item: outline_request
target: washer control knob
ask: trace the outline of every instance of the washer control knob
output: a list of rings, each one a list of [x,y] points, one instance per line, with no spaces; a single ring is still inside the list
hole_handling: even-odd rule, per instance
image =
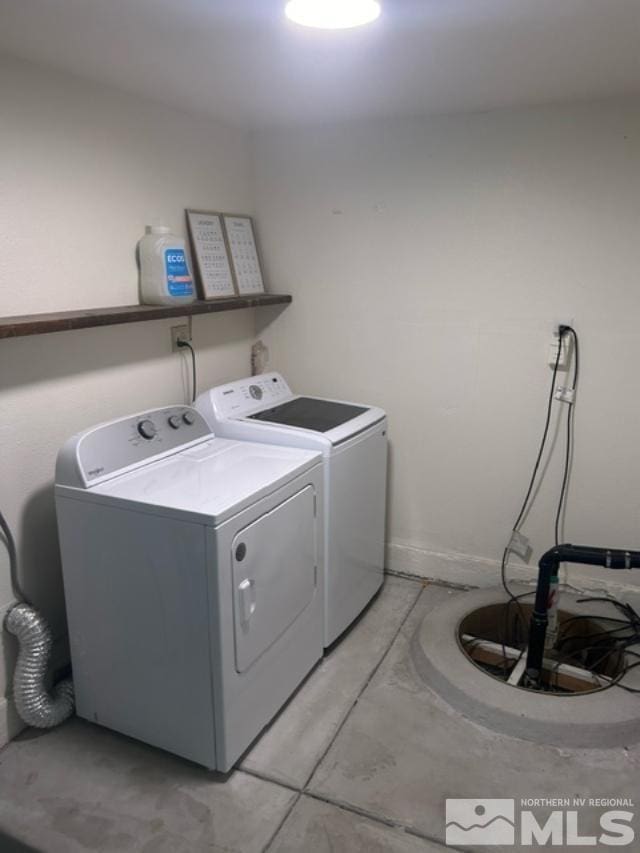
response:
[[[257,400],[261,400],[263,396],[263,392],[261,388],[257,385],[251,385],[249,389],[250,393],[253,398]]]
[[[173,415],[168,418],[168,422],[171,427],[176,430],[180,428],[181,424],[181,419],[177,415]]]
[[[140,421],[137,426],[138,432],[144,439],[149,440],[153,439],[157,435],[157,430],[155,425],[150,419],[145,419]]]
[[[196,419],[194,413],[190,411],[185,411],[182,416],[184,423],[190,426],[194,424]]]

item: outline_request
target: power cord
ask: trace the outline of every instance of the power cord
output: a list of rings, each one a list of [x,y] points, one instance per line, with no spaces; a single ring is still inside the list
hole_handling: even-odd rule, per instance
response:
[[[192,402],[195,402],[197,394],[197,383],[196,360],[195,350],[190,342],[180,339],[178,339],[176,343],[178,348],[188,348],[191,354],[192,368]]]
[[[511,550],[513,535],[518,533],[524,517],[528,508],[530,499],[533,492],[538,473],[547,443],[550,427],[552,414],[556,381],[562,353],[562,341],[565,327],[560,327],[558,346],[548,398],[544,428],[538,452],[524,499],[511,531],[511,537],[504,551],[501,566],[501,576],[502,584],[510,599],[515,600],[516,598],[508,587],[506,572],[509,554]]]
[[[607,617],[588,614],[581,614],[570,617],[561,623],[556,649],[557,653],[561,656],[555,667],[557,684],[557,673],[561,664],[567,662],[574,665],[578,664],[592,671],[602,665],[606,666],[611,655],[617,656],[640,658],[640,654],[629,647],[640,645],[640,614],[628,603],[622,602],[614,598],[596,596],[578,599],[578,603],[601,602],[612,604],[624,618]],[[582,620],[614,623],[621,626],[589,634],[566,634],[568,626]],[[640,665],[640,661],[633,663],[627,663],[601,690],[609,689],[616,686],[630,693],[640,694],[640,689],[626,685],[621,683],[627,673]],[[573,652],[563,652],[561,648],[570,641],[588,640],[594,642],[587,646],[583,646]],[[594,660],[587,661],[584,656],[599,652],[603,653]],[[627,632],[625,636],[618,636],[622,631]],[[608,641],[609,645],[603,646]]]
[[[15,598],[22,602],[32,606],[31,602],[25,594],[21,586],[18,576],[17,553],[15,542],[12,532],[3,514],[0,511],[0,526],[4,536],[9,557],[11,585]]]
[[[558,330],[559,334],[558,345],[548,397],[545,423],[538,451],[524,499],[512,528],[510,539],[503,551],[501,563],[501,583],[509,599],[506,607],[502,631],[503,660],[506,674],[506,636],[509,619],[510,608],[513,603],[517,606],[523,638],[521,644],[520,657],[516,663],[520,660],[526,648],[526,632],[523,628],[526,624],[526,619],[520,603],[521,599],[533,594],[533,590],[516,596],[509,587],[507,579],[507,569],[514,536],[518,533],[528,509],[548,439],[550,429],[556,383],[562,352],[563,339],[565,334],[572,332],[577,342],[577,335],[571,326],[560,326]],[[566,485],[571,458],[572,448],[568,446],[565,461],[565,469],[562,492],[556,518],[556,531],[557,531],[566,493]],[[574,394],[577,378],[577,362],[574,366]],[[568,414],[572,421],[573,403]]]

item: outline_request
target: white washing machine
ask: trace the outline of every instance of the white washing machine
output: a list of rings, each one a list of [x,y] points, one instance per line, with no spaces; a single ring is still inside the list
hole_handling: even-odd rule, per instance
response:
[[[326,399],[295,395],[280,374],[272,372],[214,388],[200,395],[195,404],[215,432],[231,438],[319,450],[323,453],[325,478],[325,647],[334,642],[369,602],[383,582],[384,560],[387,457],[387,422],[385,412],[379,408]]]
[[[180,406],[160,409],[100,425],[69,440],[58,455],[55,491],[77,711],[84,718],[215,769],[228,771],[323,654],[323,535],[323,469],[319,452],[216,438],[196,409]]]

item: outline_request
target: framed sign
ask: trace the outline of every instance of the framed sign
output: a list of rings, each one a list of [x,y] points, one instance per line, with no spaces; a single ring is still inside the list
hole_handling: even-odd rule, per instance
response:
[[[208,300],[235,295],[234,281],[228,256],[221,213],[187,210],[186,214],[188,230],[200,294],[204,300]]]
[[[265,289],[253,228],[251,216],[224,214],[223,219],[231,263],[238,294],[263,293]]]

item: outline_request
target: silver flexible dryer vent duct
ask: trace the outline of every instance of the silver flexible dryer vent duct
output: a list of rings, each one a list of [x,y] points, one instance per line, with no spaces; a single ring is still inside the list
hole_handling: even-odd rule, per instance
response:
[[[48,693],[44,684],[52,643],[51,633],[46,621],[38,612],[28,605],[21,603],[13,607],[7,615],[5,622],[6,629],[17,637],[19,644],[19,652],[13,680],[14,699],[18,713],[26,724],[38,728],[50,728],[58,725],[72,714],[74,707],[73,683],[70,678],[62,680],[55,686],[52,695]]]

